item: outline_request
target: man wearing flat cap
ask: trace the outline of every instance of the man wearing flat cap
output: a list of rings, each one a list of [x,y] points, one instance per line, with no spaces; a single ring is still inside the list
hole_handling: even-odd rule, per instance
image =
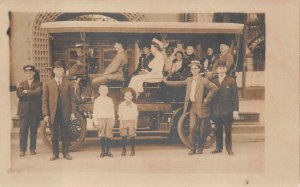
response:
[[[36,155],[36,146],[37,130],[40,122],[41,110],[42,83],[35,79],[34,78],[37,71],[33,65],[27,65],[23,67],[23,68],[26,79],[18,84],[17,89],[17,95],[19,99],[17,114],[19,116],[20,128],[20,155],[18,156],[24,157],[27,149],[28,132],[30,128],[30,151],[32,155]]]
[[[51,127],[52,133],[52,138],[53,154],[50,159],[51,161],[55,160],[59,158],[59,141],[61,138],[62,144],[62,152],[64,159],[71,160],[72,158],[69,154],[68,145],[69,147],[68,130],[68,125],[70,121],[75,119],[76,108],[75,103],[75,96],[73,84],[69,81],[63,77],[64,73],[64,64],[60,61],[56,61],[53,68],[54,78],[48,81],[44,88],[43,96],[42,101],[42,107],[44,119],[45,122],[49,122]]]
[[[220,60],[217,65],[218,78],[213,79],[213,83],[218,86],[219,90],[216,96],[212,102],[212,118],[216,125],[216,149],[211,152],[212,154],[221,153],[223,148],[223,125],[225,128],[225,139],[226,149],[229,155],[233,155],[232,146],[231,130],[233,119],[238,119],[239,117],[238,112],[239,108],[238,91],[237,84],[234,78],[230,77],[231,76],[226,75],[227,69],[226,62]]]
[[[177,87],[186,86],[186,93],[183,112],[184,113],[188,112],[188,108],[190,111],[190,127],[189,136],[191,139],[191,145],[189,155],[198,154],[202,154],[205,143],[207,131],[207,127],[206,126],[209,122],[211,114],[210,105],[209,107],[211,101],[214,97],[218,91],[218,87],[207,79],[207,78],[200,76],[200,69],[202,68],[200,62],[194,59],[189,66],[191,70],[193,76],[188,78],[183,81],[170,81],[164,80],[167,86],[173,86]],[[200,138],[196,148],[196,130],[199,125],[200,132]]]
[[[77,56],[76,63],[71,66],[66,72],[67,76],[73,76],[84,75],[86,73],[87,65],[86,63],[87,57],[83,49],[83,44],[78,43],[74,45],[74,49],[76,53]]]

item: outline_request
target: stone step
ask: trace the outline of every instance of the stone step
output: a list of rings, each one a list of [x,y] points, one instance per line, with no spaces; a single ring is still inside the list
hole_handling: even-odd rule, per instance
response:
[[[240,87],[238,91],[239,98],[250,100],[257,100],[257,99],[261,100],[265,99],[265,88],[263,87],[257,86],[253,86],[251,87],[246,87],[245,89],[245,93],[243,97],[242,96],[242,90]]]
[[[259,123],[254,122],[250,123],[252,122],[237,122],[233,123],[232,129],[232,133],[238,134],[247,133],[260,133],[264,134],[265,130],[265,126]]]

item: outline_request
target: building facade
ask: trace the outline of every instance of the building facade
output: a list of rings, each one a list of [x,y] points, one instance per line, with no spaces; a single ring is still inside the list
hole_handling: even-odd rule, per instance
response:
[[[249,72],[264,71],[264,65],[264,15],[262,14],[229,14],[211,13],[203,14],[189,13],[167,14],[160,14],[120,13],[64,13],[60,12],[42,13],[26,13],[10,12],[11,23],[10,44],[11,48],[10,59],[10,65],[11,69],[10,78],[10,84],[15,85],[23,79],[23,72],[22,67],[27,64],[34,64],[40,72],[40,77],[42,81],[47,81],[51,75],[51,71],[46,68],[50,66],[51,61],[61,58],[68,59],[72,58],[71,49],[74,42],[80,42],[80,36],[78,32],[76,36],[70,34],[70,38],[63,35],[63,43],[56,43],[41,27],[41,23],[57,21],[77,20],[86,21],[92,20],[109,21],[122,21],[145,22],[149,21],[154,22],[227,22],[244,23],[246,26],[245,47],[246,62],[239,63],[238,71],[240,71],[238,79],[239,86],[254,86],[258,81],[263,82],[263,77],[258,80],[252,80],[253,83],[247,85],[247,82],[243,83],[242,72],[245,70],[251,79],[255,79],[259,73],[248,73]],[[101,57],[101,61],[108,62],[112,57],[111,46],[105,44],[105,40],[99,43],[95,54]],[[11,93],[11,106],[12,116],[16,116],[17,99],[14,92]],[[129,52],[129,58],[138,58],[138,46],[134,45]],[[137,59],[129,59],[132,61],[137,61]],[[263,86],[260,82],[259,86]]]

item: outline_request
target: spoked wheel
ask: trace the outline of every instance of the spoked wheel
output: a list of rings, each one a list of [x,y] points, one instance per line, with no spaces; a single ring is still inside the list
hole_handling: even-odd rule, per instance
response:
[[[190,129],[189,111],[186,113],[185,113],[180,117],[177,128],[178,132],[178,134],[183,144],[184,144],[188,147],[192,146],[191,145],[191,139],[189,135]],[[206,148],[213,144],[215,141],[215,126],[214,122],[210,120],[210,122],[207,126],[207,134],[206,141],[204,147]]]
[[[179,143],[180,141],[180,139],[177,132],[177,128],[178,122],[183,112],[183,107],[181,107],[176,110],[175,111],[172,116],[171,121],[172,127],[171,125],[170,133],[168,137],[169,144],[170,143]]]
[[[86,126],[86,122],[80,114],[75,114],[75,115],[77,119],[76,119],[71,122],[70,123],[68,128],[69,136],[69,149],[70,151],[74,151],[84,140],[86,136],[87,131]],[[51,140],[52,136],[52,132],[50,128],[50,124],[48,123],[43,123],[40,128],[42,139],[45,145],[51,149],[52,149],[52,142]]]

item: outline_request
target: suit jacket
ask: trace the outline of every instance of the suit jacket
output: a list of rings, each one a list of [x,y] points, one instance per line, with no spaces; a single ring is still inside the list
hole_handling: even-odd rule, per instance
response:
[[[235,74],[233,73],[235,72],[231,72],[234,70],[234,63],[232,53],[231,55],[230,51],[228,51],[223,55],[218,57],[214,60],[213,65],[212,71],[216,72],[217,66],[217,64],[221,61],[225,61],[226,63],[227,70],[226,74],[230,76]]]
[[[120,51],[122,52],[118,52],[115,57],[114,57],[109,65],[105,69],[103,74],[106,75],[112,74],[113,75],[117,78],[115,79],[120,79],[124,78],[123,75],[123,68],[127,63],[128,65],[128,57],[125,51]]]
[[[49,82],[45,85],[44,89],[42,101],[42,106],[43,116],[49,115],[50,117],[50,122],[53,123],[55,118],[59,93],[59,88],[55,79],[52,79],[48,81]],[[66,123],[70,120],[70,116],[71,114],[75,114],[76,111],[75,98],[74,88],[72,83],[66,79],[63,78],[62,81],[60,88],[60,97],[62,113],[64,120]]]
[[[212,109],[213,115],[232,115],[233,111],[238,111],[239,109],[238,91],[237,84],[234,78],[227,76],[226,76],[220,85],[218,77],[214,79],[213,78],[213,83],[217,85],[219,89],[219,90],[215,98],[213,99],[212,104]]]
[[[21,117],[24,117],[28,115],[40,116],[42,112],[41,111],[41,106],[42,88],[42,83],[34,79],[29,88],[29,84],[27,80],[20,82],[18,89],[17,87],[17,95],[19,98],[18,106],[17,115]],[[28,90],[28,93],[23,93],[23,90]]]
[[[209,104],[218,91],[218,87],[206,78],[199,76],[199,78],[197,81],[195,96],[195,102],[198,114],[201,119],[208,117],[211,115],[211,110]],[[173,86],[177,87],[186,86],[186,93],[184,105],[183,113],[187,112],[190,104],[190,98],[191,86],[193,78],[189,76],[186,80],[182,81],[168,81],[165,83],[169,86]],[[207,103],[204,103],[205,98],[207,101]]]

